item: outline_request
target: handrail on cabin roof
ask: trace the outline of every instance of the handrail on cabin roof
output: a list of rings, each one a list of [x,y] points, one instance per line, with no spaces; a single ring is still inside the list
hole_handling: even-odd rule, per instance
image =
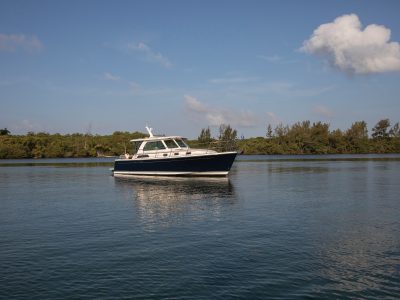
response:
[[[156,141],[168,139],[184,139],[184,137],[180,136],[152,136],[154,137],[149,137],[137,139],[133,139],[129,141],[131,142],[150,141]]]

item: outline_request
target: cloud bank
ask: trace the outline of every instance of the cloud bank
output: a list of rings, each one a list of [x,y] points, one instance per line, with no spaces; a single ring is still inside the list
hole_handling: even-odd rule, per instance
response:
[[[163,66],[167,68],[169,68],[173,66],[171,62],[164,56],[160,53],[156,52],[147,45],[141,42],[137,44],[131,44],[129,45],[129,49],[139,52],[143,53],[148,61],[156,63],[158,63]]]
[[[328,108],[322,105],[315,105],[312,110],[313,114],[314,114],[321,117],[330,118],[334,116],[333,112]]]
[[[273,125],[277,125],[283,122],[281,120],[275,113],[271,112],[267,112],[267,118],[269,123]]]
[[[256,126],[257,122],[257,118],[255,114],[249,111],[236,111],[229,109],[225,109],[209,106],[201,102],[194,97],[189,95],[184,95],[185,103],[188,110],[207,122],[211,126],[218,126],[222,124],[229,124],[233,126],[244,127],[251,127]]]
[[[17,51],[17,49],[21,48],[25,51],[30,52],[38,52],[42,50],[43,46],[40,40],[35,36],[27,36],[23,34],[8,34],[10,35],[0,33],[0,51],[13,52]]]
[[[381,25],[372,24],[367,26],[363,31],[358,15],[353,14],[341,16],[335,19],[332,23],[322,24],[315,30],[310,38],[304,42],[300,50],[307,53],[320,55],[328,60],[331,65],[346,73],[355,74],[362,74],[379,73],[395,71],[400,71],[400,44],[397,42],[390,42],[391,30]]]

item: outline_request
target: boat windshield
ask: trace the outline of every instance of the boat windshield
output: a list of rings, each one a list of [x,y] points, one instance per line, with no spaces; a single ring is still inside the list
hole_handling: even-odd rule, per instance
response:
[[[143,143],[141,142],[133,142],[132,154],[136,154],[137,153],[139,149],[141,144]]]
[[[167,139],[165,140],[164,141],[164,142],[169,149],[171,149],[178,148],[178,144],[173,140],[171,139]]]
[[[188,147],[182,139],[175,139],[176,143],[182,148],[188,148]]]
[[[155,150],[165,149],[165,148],[164,144],[160,141],[150,141],[146,143],[143,149],[144,151]]]

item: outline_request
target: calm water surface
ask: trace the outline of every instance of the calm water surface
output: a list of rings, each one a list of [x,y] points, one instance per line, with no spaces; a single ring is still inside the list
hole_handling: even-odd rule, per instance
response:
[[[229,179],[145,179],[123,180],[109,176],[109,159],[10,161],[0,161],[0,298],[43,299],[118,299],[250,299],[341,298],[400,299],[400,155],[384,156],[335,156],[279,157],[261,156],[241,157],[235,162]]]

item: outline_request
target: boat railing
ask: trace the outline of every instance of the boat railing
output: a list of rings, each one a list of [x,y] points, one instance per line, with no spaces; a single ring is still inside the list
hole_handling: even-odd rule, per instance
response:
[[[225,141],[221,140],[220,140],[210,143],[210,147],[214,148],[218,152],[236,151],[238,148],[238,146],[236,140],[229,140]]]
[[[213,140],[215,141],[205,142],[197,142],[192,143],[192,148],[196,148],[205,149],[209,152],[214,151],[218,152],[237,151],[238,148],[236,140],[231,140],[227,141],[221,140]]]

